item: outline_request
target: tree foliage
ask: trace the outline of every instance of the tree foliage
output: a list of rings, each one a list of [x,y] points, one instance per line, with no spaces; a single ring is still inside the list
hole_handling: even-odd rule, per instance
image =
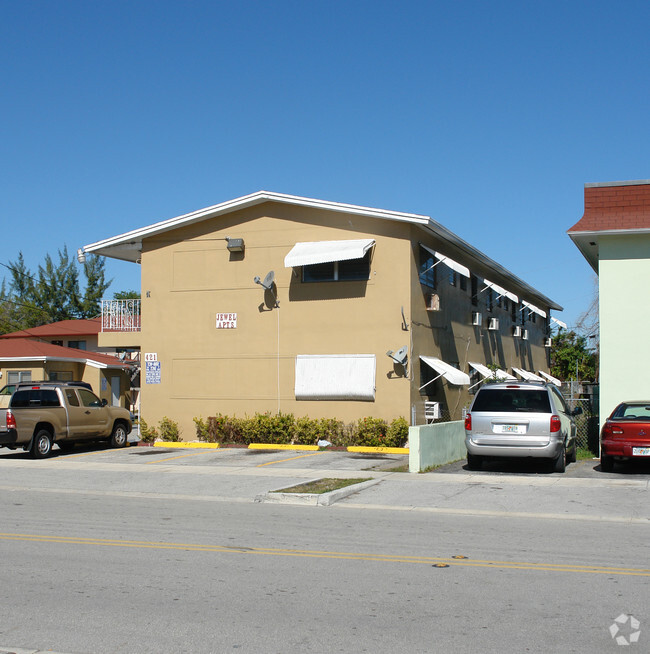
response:
[[[58,262],[47,254],[35,274],[27,268],[21,251],[16,261],[10,261],[7,267],[10,274],[8,285],[4,279],[0,288],[0,333],[6,333],[34,327],[53,322],[70,319],[91,318],[101,313],[100,300],[111,282],[105,278],[105,259],[90,254],[82,268],[86,285],[82,294],[80,288],[78,263],[69,257],[66,246],[62,250],[58,250]]]
[[[598,376],[598,361],[597,352],[589,348],[587,337],[577,334],[574,330],[568,331],[561,330],[552,338],[551,357],[551,374],[562,380],[596,381]]]

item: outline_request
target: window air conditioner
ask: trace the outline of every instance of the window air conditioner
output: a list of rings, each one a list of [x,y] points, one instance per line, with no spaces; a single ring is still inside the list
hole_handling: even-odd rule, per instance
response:
[[[528,340],[528,329],[524,329],[522,335],[522,339],[524,340]]]
[[[472,325],[476,326],[480,326],[482,323],[482,314],[479,312],[473,312],[472,315]]]
[[[513,327],[513,336],[517,337],[521,337],[522,333],[522,327],[517,325]]]
[[[439,295],[433,293],[427,296],[427,311],[440,311],[440,300]]]
[[[440,419],[440,402],[425,401],[425,420],[427,424],[435,420]]]
[[[548,337],[550,338],[546,338],[545,341],[544,346],[550,348],[552,345],[552,338]]]
[[[498,330],[499,328],[499,319],[497,318],[489,318],[488,323],[488,329],[491,330]]]

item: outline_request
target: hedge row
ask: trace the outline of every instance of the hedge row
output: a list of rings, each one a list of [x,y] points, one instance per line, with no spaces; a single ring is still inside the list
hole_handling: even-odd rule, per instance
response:
[[[326,441],[335,446],[403,447],[408,440],[408,422],[403,418],[397,418],[389,423],[382,419],[371,417],[362,418],[355,422],[346,424],[339,420],[328,418],[313,419],[306,417],[295,418],[293,414],[283,414],[258,413],[251,417],[241,418],[219,414],[205,420],[200,417],[193,418],[196,429],[196,435],[199,441],[226,444],[243,444],[258,443],[304,445],[316,445],[321,441]]]

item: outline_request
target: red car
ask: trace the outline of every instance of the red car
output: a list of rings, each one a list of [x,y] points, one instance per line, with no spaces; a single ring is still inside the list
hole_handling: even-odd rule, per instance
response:
[[[603,426],[601,433],[601,471],[606,472],[612,472],[615,461],[643,460],[650,461],[650,402],[633,401],[620,403],[614,410]]]

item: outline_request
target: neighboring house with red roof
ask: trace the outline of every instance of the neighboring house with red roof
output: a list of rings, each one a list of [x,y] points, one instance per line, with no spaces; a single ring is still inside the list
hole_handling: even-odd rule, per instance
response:
[[[645,342],[650,322],[650,304],[647,300],[650,275],[650,180],[585,184],[585,210],[582,219],[567,231],[569,235],[599,277],[600,381],[600,419],[601,425],[618,403],[625,400],[650,400],[650,384],[648,380],[650,365],[650,352]]]
[[[100,319],[86,320],[67,320],[0,336],[0,387],[6,385],[10,386],[21,381],[84,381],[90,383],[96,394],[110,403],[132,409],[136,399],[131,388],[131,374],[137,371],[129,360],[112,353],[98,351],[97,341],[100,324]]]

